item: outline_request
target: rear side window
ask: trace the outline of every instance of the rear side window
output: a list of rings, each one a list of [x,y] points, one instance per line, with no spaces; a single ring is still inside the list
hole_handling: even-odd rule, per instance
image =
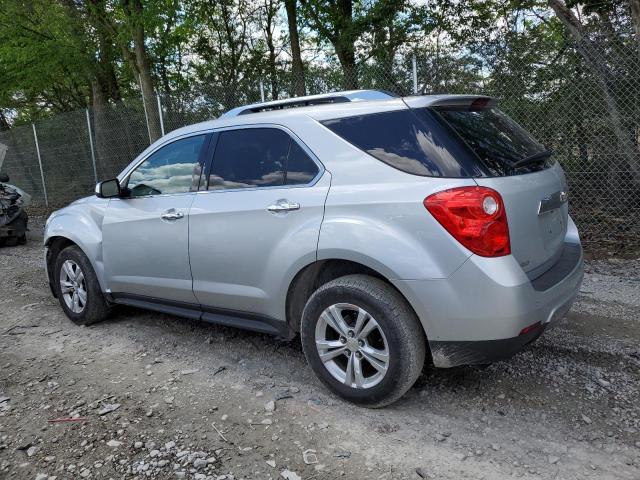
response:
[[[209,190],[275,186],[284,184],[284,174],[290,139],[286,133],[279,129],[265,128],[254,128],[225,131],[221,132],[216,147],[208,185]]]
[[[350,143],[381,161],[404,172],[422,176],[443,177],[462,177],[483,176],[483,171],[474,155],[453,135],[448,127],[431,111],[401,110],[329,120],[322,122],[326,127]]]
[[[319,173],[319,167],[296,142],[285,131],[275,128],[251,128],[230,130],[221,132],[216,146],[208,184],[208,190],[248,188],[290,185],[304,185],[310,183]]]
[[[458,109],[436,109],[442,118],[446,121],[478,156],[492,176],[503,176],[536,171],[546,168],[550,165],[550,152],[522,127],[505,113],[496,108],[485,108],[480,110]]]

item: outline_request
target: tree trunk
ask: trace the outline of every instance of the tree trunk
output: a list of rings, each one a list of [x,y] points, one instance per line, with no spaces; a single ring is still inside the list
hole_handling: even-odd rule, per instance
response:
[[[386,25],[381,22],[376,22],[373,31],[373,41],[372,56],[375,60],[376,64],[380,70],[377,75],[377,87],[392,91],[396,89],[393,70],[395,53],[392,39],[393,31],[392,26],[389,26],[389,34],[387,36]]]
[[[91,110],[93,119],[92,123],[94,147],[96,155],[96,167],[97,175],[99,180],[111,177],[112,169],[107,166],[111,156],[109,150],[111,143],[109,139],[108,124],[106,116],[106,102],[103,87],[97,80],[91,82],[92,96],[92,106]]]
[[[143,99],[145,103],[147,122],[150,138],[150,142],[153,142],[161,137],[161,133],[159,112],[157,108],[157,102],[150,69],[150,64],[143,41],[135,40],[134,44],[139,76],[138,78],[141,87]]]
[[[344,89],[358,89],[357,69],[355,59],[355,42],[353,36],[353,0],[337,0],[337,6],[341,21],[339,25],[339,36],[332,41],[343,70],[344,76]]]
[[[353,48],[349,48],[349,46],[344,47],[339,44],[335,46],[336,52],[342,68],[344,77],[343,84],[343,88],[347,90],[353,90],[358,89],[357,67],[355,61],[355,53]]]
[[[150,141],[153,142],[161,137],[160,119],[157,107],[157,102],[151,72],[151,63],[145,47],[145,34],[143,20],[143,8],[141,0],[123,0],[124,10],[127,17],[131,37],[133,41],[134,49],[133,59],[135,62],[134,71],[140,84],[142,95],[146,110],[146,119],[149,133]]]
[[[327,25],[321,17],[323,16],[313,8],[317,2],[311,2],[308,0],[301,0],[302,4],[305,8],[310,17],[311,23],[311,27],[318,31],[321,35],[331,43],[334,48],[342,68],[344,77],[343,82],[343,88],[348,89],[358,89],[357,67],[355,60],[355,39],[357,34],[354,27],[353,14],[353,0],[337,0],[329,2],[330,18]]]
[[[278,90],[276,56],[276,49],[273,36],[273,24],[275,16],[277,13],[277,8],[278,2],[276,2],[276,8],[274,8],[273,0],[267,0],[265,3],[265,13],[266,17],[265,28],[266,42],[269,53],[268,64],[272,100],[278,100]]]
[[[272,100],[278,100],[278,84],[277,79],[276,60],[275,47],[272,41],[269,47],[269,68]]]
[[[609,84],[609,79],[612,75],[607,66],[605,54],[598,51],[589,38],[585,35],[583,27],[576,15],[560,0],[548,0],[549,5],[574,39],[579,52],[600,86],[602,91],[611,121],[611,127],[616,137],[620,154],[628,164],[636,182],[640,182],[640,165],[637,148],[630,134],[625,128],[622,116]]]
[[[306,95],[305,81],[304,74],[304,69],[301,56],[297,21],[296,8],[297,0],[285,0],[285,7],[287,15],[288,27],[291,46],[292,58],[292,69],[293,79],[294,95],[298,96],[302,96]]]
[[[95,33],[97,41],[97,58],[95,62],[96,79],[102,90],[102,99],[105,103],[110,100],[118,102],[121,98],[121,94],[114,65],[116,64],[116,57],[111,37],[102,19],[108,15],[106,11],[105,0],[90,0],[90,8],[87,9],[89,22]],[[77,8],[74,2],[67,0],[72,6],[69,8]],[[95,98],[94,86],[92,81],[92,98]]]
[[[640,0],[630,0],[630,7],[636,39],[637,46],[638,48],[638,52],[640,52]]]

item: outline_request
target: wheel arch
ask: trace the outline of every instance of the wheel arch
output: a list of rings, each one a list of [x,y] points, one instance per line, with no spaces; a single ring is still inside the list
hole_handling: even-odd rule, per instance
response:
[[[414,307],[409,300],[388,277],[375,268],[356,261],[338,258],[331,258],[316,261],[303,267],[293,278],[288,287],[286,299],[286,321],[291,336],[299,333],[303,309],[310,296],[321,286],[337,278],[353,274],[365,274],[384,281],[401,295],[416,316],[420,320]],[[426,341],[426,333],[422,320],[421,322]]]
[[[91,254],[92,250],[85,245],[72,235],[56,234],[47,237],[45,241],[45,257],[46,269],[49,285],[53,296],[57,298],[55,291],[53,287],[54,278],[55,262],[57,257],[61,251],[70,246],[75,246],[79,248],[88,259],[97,277],[102,291],[106,291],[103,275],[102,263],[98,264],[99,260]]]
[[[61,251],[69,246],[78,245],[66,237],[62,236],[54,236],[49,238],[45,242],[45,260],[47,276],[50,289],[53,296],[57,299],[57,295],[54,286],[54,276],[55,264],[57,257]]]

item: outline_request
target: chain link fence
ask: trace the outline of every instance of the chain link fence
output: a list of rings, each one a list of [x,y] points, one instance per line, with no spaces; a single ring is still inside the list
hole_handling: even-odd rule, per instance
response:
[[[325,93],[353,87],[383,89],[406,95],[418,91],[425,93],[480,93],[498,97],[502,108],[553,151],[565,170],[570,183],[571,211],[585,241],[594,245],[637,246],[640,236],[640,57],[636,52],[625,52],[624,61],[612,62],[611,53],[604,46],[598,53],[602,69],[594,68],[592,61],[581,56],[579,46],[566,45],[557,57],[542,67],[520,52],[508,52],[491,64],[464,57],[460,51],[448,54],[425,50],[386,67],[365,64],[358,67],[357,77],[345,78],[340,68],[308,66],[303,83],[307,94]],[[204,85],[194,88],[187,94],[160,95],[152,102],[133,97],[105,107],[68,112],[33,124],[16,126],[0,133],[0,142],[8,147],[2,170],[11,176],[11,182],[32,194],[34,205],[58,208],[77,198],[92,194],[96,181],[114,177],[137,155],[150,144],[151,130],[149,123],[151,109],[159,113],[162,130],[166,133],[186,125],[215,118],[228,109],[250,103],[294,96],[299,82],[288,72],[279,72],[261,79],[244,79],[236,84]]]

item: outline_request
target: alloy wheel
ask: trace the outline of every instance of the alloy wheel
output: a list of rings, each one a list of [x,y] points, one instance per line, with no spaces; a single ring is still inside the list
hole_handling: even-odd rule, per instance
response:
[[[352,304],[344,303],[340,303],[329,306],[322,312],[316,325],[315,334],[315,339],[317,351],[324,366],[335,379],[352,388],[361,389],[371,388],[380,383],[388,371],[390,359],[388,344],[384,332],[372,315],[362,308]]]
[[[68,309],[72,312],[78,314],[84,310],[87,302],[87,292],[84,275],[78,264],[71,260],[66,260],[62,265],[60,272],[60,285],[63,298]]]

